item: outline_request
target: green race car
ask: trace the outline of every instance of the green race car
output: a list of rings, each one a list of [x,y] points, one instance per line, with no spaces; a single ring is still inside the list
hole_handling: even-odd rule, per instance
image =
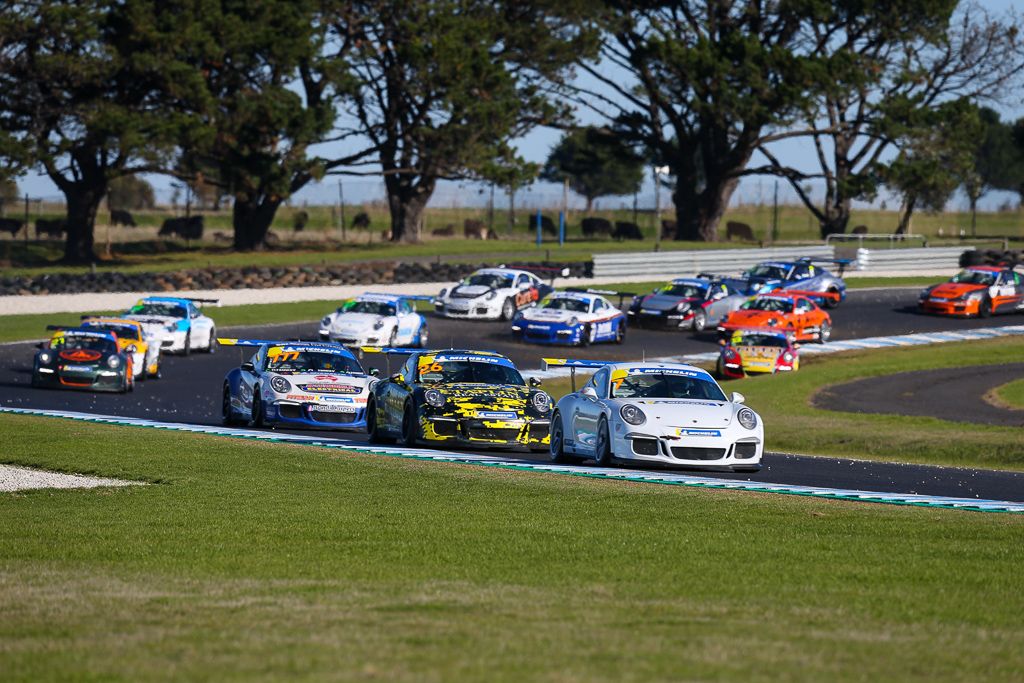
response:
[[[535,379],[528,384],[509,359],[494,352],[460,350],[428,351],[388,348],[363,348],[367,352],[400,353],[409,357],[398,372],[375,384],[368,401],[367,428],[371,442],[379,443],[397,440],[408,446],[442,444],[493,447],[519,447],[539,451],[545,450],[549,441],[551,399]]]

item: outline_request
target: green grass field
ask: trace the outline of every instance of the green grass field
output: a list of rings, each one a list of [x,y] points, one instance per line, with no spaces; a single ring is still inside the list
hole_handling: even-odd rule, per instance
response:
[[[1024,410],[1024,380],[1017,380],[995,388],[986,398],[997,406],[1012,409]]]
[[[1024,672],[1020,567],[1024,559],[1024,517],[923,509],[616,482],[350,454],[313,448],[2,414],[4,462],[147,481],[151,485],[126,489],[0,494],[0,668],[6,681],[77,680],[263,680],[514,681],[825,680],[1018,681]]]
[[[1024,338],[1007,338],[890,349],[839,353],[834,355],[801,357],[801,369],[795,373],[724,382],[724,390],[743,393],[748,404],[764,417],[766,447],[773,451],[878,460],[1024,471],[1024,437],[1017,428],[957,423],[926,417],[857,414],[821,409],[813,405],[814,396],[826,387],[861,378],[917,370],[1006,363],[1006,358],[1019,357],[1024,350]],[[545,389],[557,398],[569,391],[569,379],[545,381]],[[1015,383],[1014,391],[1018,397],[1024,395],[1024,383]],[[577,380],[578,387],[584,382],[582,373]]]
[[[164,210],[138,213],[139,229],[118,228],[113,231],[111,256],[105,255],[106,226],[96,226],[96,250],[102,260],[98,268],[127,272],[175,270],[210,266],[233,267],[248,265],[277,266],[343,262],[355,260],[431,259],[441,255],[446,261],[493,259],[505,260],[549,259],[563,261],[589,260],[594,252],[617,251],[651,251],[654,247],[654,213],[640,213],[635,219],[647,238],[640,242],[617,242],[608,239],[582,240],[579,224],[583,212],[569,212],[566,244],[561,247],[547,235],[543,247],[535,247],[535,228],[527,222],[535,214],[527,209],[517,213],[516,227],[509,231],[507,212],[496,210],[494,224],[501,241],[461,240],[461,227],[465,219],[488,220],[485,208],[438,207],[427,210],[423,244],[393,245],[382,242],[381,231],[390,225],[386,209],[371,205],[345,208],[349,221],[357,210],[365,210],[371,218],[372,231],[346,230],[344,241],[331,206],[285,207],[279,212],[273,228],[281,239],[273,250],[259,253],[236,254],[212,237],[215,232],[231,235],[229,212],[206,213],[206,242],[199,244],[156,240],[156,229],[170,213]],[[0,240],[0,261],[3,275],[30,275],[59,272],[88,272],[85,268],[54,265],[62,255],[63,244],[58,241],[25,242],[20,238]],[[968,214],[954,212],[939,214],[919,213],[914,220],[914,233],[927,236],[931,243],[959,244],[959,231],[969,225]],[[820,233],[810,214],[803,207],[782,206],[779,215],[779,243],[820,243]],[[1024,215],[1016,211],[979,213],[978,236],[1024,238]],[[739,221],[751,225],[758,240],[770,242],[771,206],[741,206],[731,208],[722,221]],[[850,226],[866,225],[872,233],[892,233],[897,222],[896,211],[854,211]],[[747,247],[751,244],[674,242],[662,241],[662,250]],[[311,217],[306,231],[296,235],[290,230],[295,212],[306,210]],[[458,238],[431,238],[431,230],[449,225],[457,226]],[[610,220],[634,220],[630,210],[592,212]],[[544,213],[557,219],[557,210]]]

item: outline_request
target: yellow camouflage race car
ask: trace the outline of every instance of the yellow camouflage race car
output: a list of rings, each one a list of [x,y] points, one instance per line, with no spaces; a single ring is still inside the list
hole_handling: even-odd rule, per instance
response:
[[[87,329],[94,329],[110,332],[116,335],[120,349],[125,350],[131,346],[135,347],[132,353],[135,379],[161,378],[160,355],[160,343],[151,343],[146,338],[143,325],[137,321],[128,319],[97,317],[83,317],[79,327]]]
[[[517,447],[544,452],[549,442],[551,396],[538,388],[540,381],[532,378],[528,384],[509,359],[494,352],[463,350],[424,351],[411,349],[362,347],[364,352],[400,354],[409,356],[400,370],[375,385],[370,393],[367,409],[367,429],[371,442],[380,443],[399,441],[408,446],[443,444],[482,447]]]

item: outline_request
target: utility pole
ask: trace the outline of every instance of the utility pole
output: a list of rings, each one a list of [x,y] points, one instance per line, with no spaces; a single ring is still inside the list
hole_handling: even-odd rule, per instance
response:
[[[490,186],[490,191],[488,205],[488,235],[494,235],[494,215],[495,209],[494,200],[495,186],[493,181]]]
[[[774,187],[773,206],[773,213],[771,235],[771,243],[773,244],[778,240],[779,232],[779,207],[778,200],[779,184],[776,178]]]
[[[346,241],[345,205],[343,193],[343,183],[340,177],[338,181],[339,203],[339,212],[341,228],[341,234],[342,242]]]
[[[25,243],[27,244],[29,240],[29,216],[30,198],[27,192],[24,197],[24,204],[25,226]]]

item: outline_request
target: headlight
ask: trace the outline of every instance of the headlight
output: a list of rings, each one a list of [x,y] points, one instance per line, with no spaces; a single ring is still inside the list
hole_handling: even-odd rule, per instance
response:
[[[690,307],[690,303],[685,301],[679,303],[675,308],[676,312],[682,313],[688,311]]]
[[[547,393],[540,391],[532,394],[531,399],[532,404],[538,413],[545,414],[550,410],[551,400]]]
[[[383,328],[384,326],[384,321],[382,320],[378,320],[374,325],[374,330],[379,330]]]
[[[620,415],[624,421],[632,425],[640,425],[646,423],[646,418],[643,412],[636,406],[630,404],[626,404],[620,410]]]
[[[960,297],[964,301],[976,300],[980,300],[984,298],[985,292],[980,290],[970,292]]]
[[[330,316],[326,316],[322,319],[321,324],[323,326],[329,326],[331,323],[331,318]]]
[[[437,298],[440,299],[444,299],[448,291],[446,288],[443,288],[439,293]]]
[[[286,393],[291,390],[291,386],[287,379],[283,377],[274,375],[271,380],[270,383],[273,390],[278,393]]]
[[[424,394],[424,399],[428,405],[436,408],[440,408],[445,404],[446,400],[442,393],[435,389],[428,389]]]
[[[578,318],[574,316],[569,320],[568,325],[571,326],[575,326],[579,324],[579,322]]]
[[[490,290],[486,295],[486,300],[491,300],[495,299],[497,295],[497,291],[495,290]]]
[[[931,288],[927,288],[922,290],[919,294],[919,299],[923,299],[927,298],[930,294]]]
[[[177,325],[176,323],[172,323],[167,325],[165,329],[166,329],[167,332],[175,332],[177,329]]]
[[[39,354],[39,362],[42,364],[48,364],[52,361],[52,357],[49,353],[44,351]]]
[[[792,362],[794,358],[792,354],[788,351],[783,354],[782,358],[783,358],[784,362],[790,363]]]
[[[107,358],[107,363],[110,368],[114,369],[119,367],[121,362],[118,356],[111,356]]]
[[[737,415],[738,422],[745,428],[749,430],[755,429],[757,425],[757,418],[754,412],[748,408],[742,408]]]

